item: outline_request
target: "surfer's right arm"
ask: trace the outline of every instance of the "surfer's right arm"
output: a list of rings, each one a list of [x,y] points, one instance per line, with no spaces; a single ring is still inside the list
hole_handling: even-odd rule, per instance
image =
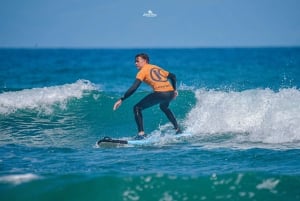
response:
[[[141,80],[137,79],[136,79],[132,85],[126,92],[123,97],[120,98],[114,105],[113,110],[119,109],[118,108],[122,104],[122,100],[123,101],[129,97],[135,92],[142,82]]]

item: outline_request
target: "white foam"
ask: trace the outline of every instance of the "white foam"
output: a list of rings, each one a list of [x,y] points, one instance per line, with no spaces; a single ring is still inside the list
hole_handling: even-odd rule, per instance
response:
[[[300,142],[300,90],[293,88],[288,89],[282,89],[277,92],[267,89],[262,89],[248,90],[240,92],[227,92],[211,90],[197,90],[195,93],[197,101],[196,105],[189,113],[184,122],[189,132],[196,134],[201,134],[205,133],[209,135],[224,133],[247,133],[247,135],[239,135],[240,141],[268,143],[274,144],[279,143]]]
[[[264,180],[264,181],[256,186],[256,188],[260,190],[262,189],[266,189],[272,192],[273,193],[277,193],[277,191],[275,189],[278,184],[280,181],[281,180],[277,180],[272,178],[270,179]]]
[[[31,173],[26,173],[28,174],[23,174],[9,175],[0,177],[0,183],[7,183],[15,185],[18,185],[23,183],[32,181],[40,178],[39,176]]]
[[[51,112],[51,105],[58,103],[63,107],[68,99],[73,98],[81,98],[86,90],[96,90],[96,86],[89,81],[85,80],[78,80],[77,82],[70,84],[64,84],[66,85],[48,87],[40,88],[26,89],[21,91],[11,92],[7,92],[0,94],[0,114],[9,114],[14,112],[20,109],[40,109],[47,112]]]

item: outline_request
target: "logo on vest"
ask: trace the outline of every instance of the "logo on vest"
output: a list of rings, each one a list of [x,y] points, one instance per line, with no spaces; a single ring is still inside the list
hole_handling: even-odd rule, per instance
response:
[[[150,75],[152,80],[158,82],[166,82],[167,80],[168,79],[161,74],[161,69],[156,68],[152,68],[150,71]]]

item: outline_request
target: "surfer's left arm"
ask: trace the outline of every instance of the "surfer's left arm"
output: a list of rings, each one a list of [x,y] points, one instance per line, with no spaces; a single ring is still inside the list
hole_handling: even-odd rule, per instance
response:
[[[135,92],[142,82],[141,80],[137,79],[136,79],[132,85],[126,92],[123,97],[120,98],[114,105],[113,110],[115,110],[122,104],[122,100],[123,101],[129,97]]]

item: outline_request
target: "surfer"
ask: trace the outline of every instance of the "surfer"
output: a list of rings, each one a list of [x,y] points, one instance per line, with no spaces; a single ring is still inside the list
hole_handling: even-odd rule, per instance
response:
[[[142,139],[146,137],[144,130],[142,111],[147,108],[151,107],[157,104],[160,104],[160,108],[164,113],[173,125],[177,133],[182,133],[175,118],[172,112],[169,108],[169,105],[172,100],[178,96],[178,93],[176,89],[176,77],[174,74],[167,71],[155,65],[149,64],[149,55],[142,53],[136,55],[135,60],[135,64],[138,70],[135,81],[132,85],[126,92],[114,105],[113,110],[117,109],[121,106],[122,102],[133,94],[143,81],[144,82],[152,87],[153,92],[148,95],[138,102],[133,108],[136,124],[137,124],[138,132],[136,139]]]

